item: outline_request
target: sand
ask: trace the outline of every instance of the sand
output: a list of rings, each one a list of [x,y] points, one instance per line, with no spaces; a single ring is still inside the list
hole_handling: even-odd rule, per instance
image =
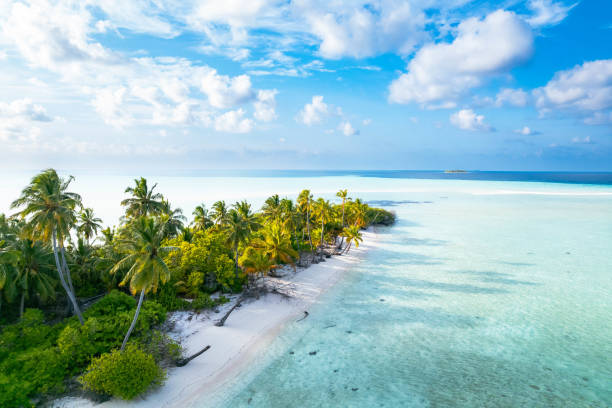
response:
[[[318,301],[320,295],[331,287],[364,256],[369,246],[373,246],[377,235],[370,230],[362,233],[364,240],[358,249],[353,247],[348,254],[333,257],[304,269],[300,268],[281,278],[269,278],[275,284],[283,286],[285,290],[290,292],[292,297],[288,299],[277,294],[270,294],[245,302],[231,314],[222,328],[214,325],[234,303],[237,296],[232,297],[232,301],[221,308],[217,314],[212,311],[197,315],[191,312],[175,312],[169,318],[175,328],[168,334],[181,341],[186,355],[190,355],[210,344],[210,349],[183,367],[175,367],[168,370],[168,377],[164,385],[152,391],[143,397],[129,402],[114,399],[97,405],[83,398],[67,397],[54,401],[50,406],[55,408],[118,407],[139,407],[143,408],[172,407],[188,407],[202,395],[210,395],[243,370],[247,369],[255,356],[272,341],[287,322],[302,318],[311,305]]]

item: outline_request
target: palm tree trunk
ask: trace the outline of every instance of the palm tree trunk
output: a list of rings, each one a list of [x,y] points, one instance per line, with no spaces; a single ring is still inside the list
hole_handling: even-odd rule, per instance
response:
[[[0,292],[0,315],[1,317],[1,313],[2,301],[3,292],[1,289]]]
[[[69,288],[64,277],[60,263],[59,258],[57,245],[56,232],[57,231],[53,230],[52,237],[53,249],[55,261],[58,273],[60,280],[62,286],[66,292],[69,299],[72,303],[75,313],[79,320],[81,325],[83,325],[84,321],[79,307],[76,298],[72,292]]]
[[[124,350],[128,340],[134,328],[138,318],[142,304],[145,292],[143,288],[140,295],[139,300],[134,318],[123,341],[121,348],[121,352],[122,351]]]
[[[307,231],[309,239],[310,246],[311,252],[312,253],[314,252],[312,240],[311,235],[310,223],[309,208],[309,198],[307,201],[307,210],[306,215],[307,227]]]
[[[20,308],[20,319],[22,319],[23,318],[24,310],[25,295],[25,291],[21,293]]]
[[[238,244],[236,244],[235,247],[235,271],[237,279],[239,277],[238,262]]]
[[[324,219],[322,216],[321,223],[322,228],[321,235],[320,247],[321,255],[321,259],[323,259],[323,252],[324,234]]]
[[[68,268],[65,254],[65,250],[63,246],[64,245],[60,243],[59,248],[60,246],[60,251],[62,263],[62,267],[67,278],[68,287],[69,287],[75,297],[77,297],[76,296],[72,282],[71,275],[69,268]]]

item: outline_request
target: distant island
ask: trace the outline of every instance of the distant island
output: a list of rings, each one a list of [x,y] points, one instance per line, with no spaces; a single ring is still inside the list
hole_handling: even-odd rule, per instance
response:
[[[445,173],[466,173],[469,171],[458,169],[456,170],[445,170]]]

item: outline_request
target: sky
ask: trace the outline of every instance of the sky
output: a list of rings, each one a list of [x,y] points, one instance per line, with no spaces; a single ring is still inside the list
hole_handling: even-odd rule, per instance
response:
[[[6,0],[0,1],[0,166],[5,172],[48,168],[126,171],[158,171],[182,169],[435,169],[612,171],[612,3],[608,0],[530,0],[524,1],[402,0]]]

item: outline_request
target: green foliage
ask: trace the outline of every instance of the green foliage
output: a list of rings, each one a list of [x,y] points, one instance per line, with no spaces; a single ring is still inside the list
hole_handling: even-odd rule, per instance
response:
[[[53,329],[49,326],[44,324],[44,314],[38,309],[26,309],[23,317],[19,323],[5,327],[0,336],[0,361],[4,360],[7,356],[9,352],[15,352],[38,346],[47,345],[51,345],[54,339],[51,335]]]
[[[88,309],[85,314],[86,317],[93,316],[101,317],[106,316],[113,315],[119,312],[123,312],[131,310],[135,308],[137,303],[136,299],[124,293],[114,289],[100,300]]]
[[[153,356],[145,352],[136,345],[128,345],[124,351],[114,350],[94,359],[87,369],[86,373],[78,378],[86,389],[120,398],[126,400],[130,400],[146,391],[150,386],[161,384],[165,378],[165,371],[157,365]]]
[[[171,282],[160,286],[160,287],[157,293],[152,295],[153,299],[164,307],[167,311],[171,312],[172,311],[190,309],[190,303],[184,299],[178,296],[175,284]]]
[[[182,350],[181,346],[166,334],[158,330],[153,330],[145,335],[140,343],[141,348],[147,353],[152,355],[157,363],[164,362],[175,363],[182,355]]]
[[[48,394],[55,394],[65,391],[64,380],[66,373],[67,360],[59,353],[55,347],[51,348],[44,346],[29,349],[21,352],[11,354],[11,358],[5,359],[0,366],[0,406],[4,407],[32,405],[27,398],[35,393]]]
[[[379,208],[373,208],[369,207],[368,210],[368,218],[372,224],[379,224],[387,226],[394,224],[396,217],[395,213]]]

